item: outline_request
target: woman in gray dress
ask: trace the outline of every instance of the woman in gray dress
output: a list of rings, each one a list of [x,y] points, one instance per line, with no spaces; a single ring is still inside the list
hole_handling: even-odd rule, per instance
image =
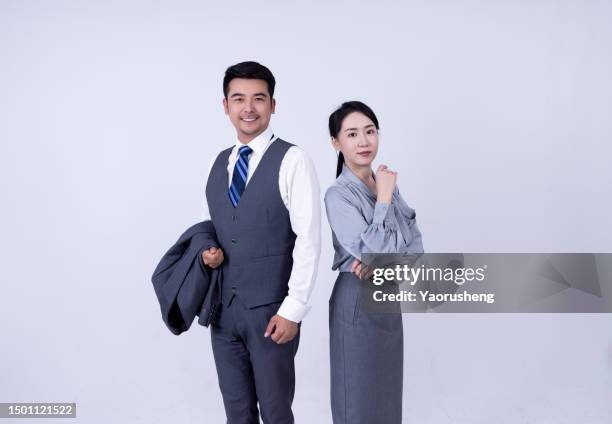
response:
[[[384,165],[379,165],[375,174],[371,167],[377,153],[379,141],[378,134],[379,124],[374,112],[365,104],[355,101],[345,103],[329,117],[329,129],[333,148],[338,152],[337,180],[324,194],[327,216],[331,227],[335,255],[332,269],[340,271],[335,283],[329,305],[331,388],[332,415],[334,424],[401,424],[402,406],[403,355],[403,329],[401,313],[369,313],[360,310],[360,278],[364,278],[365,267],[360,262],[363,253],[423,253],[421,234],[415,221],[415,211],[406,204],[396,186],[397,174]]]

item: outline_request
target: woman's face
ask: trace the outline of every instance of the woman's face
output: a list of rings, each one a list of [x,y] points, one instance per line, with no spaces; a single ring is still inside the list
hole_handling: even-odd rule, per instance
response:
[[[343,153],[346,164],[355,167],[370,167],[377,153],[378,145],[378,131],[373,121],[361,112],[353,112],[346,116],[342,123],[342,126],[336,138],[332,137],[332,144],[335,149]]]

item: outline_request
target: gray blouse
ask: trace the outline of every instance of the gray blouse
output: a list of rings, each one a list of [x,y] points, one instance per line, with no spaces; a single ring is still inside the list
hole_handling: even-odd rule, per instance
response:
[[[328,220],[330,224],[335,252],[332,270],[351,271],[351,264],[355,258],[361,260],[361,253],[423,253],[422,236],[417,226],[415,211],[407,205],[401,196],[396,185],[390,204],[376,202],[376,193],[372,193],[365,183],[358,178],[345,164],[343,170],[332,186],[328,188],[325,194],[325,203]]]

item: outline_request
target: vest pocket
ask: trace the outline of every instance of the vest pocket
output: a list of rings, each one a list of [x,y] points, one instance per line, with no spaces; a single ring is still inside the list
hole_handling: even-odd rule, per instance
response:
[[[270,255],[268,254],[261,256],[255,256],[251,257],[251,261],[254,262],[260,262],[270,260],[274,258],[288,257],[292,257],[292,253],[283,253],[281,254],[274,254]]]
[[[288,292],[288,283],[292,268],[292,258],[291,254],[284,254],[253,258],[249,262],[243,269],[244,281],[243,290],[248,291],[249,296],[250,307],[257,306],[274,302],[282,301]]]

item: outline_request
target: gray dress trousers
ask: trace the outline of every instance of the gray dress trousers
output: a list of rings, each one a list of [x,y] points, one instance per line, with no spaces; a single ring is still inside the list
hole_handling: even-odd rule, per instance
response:
[[[335,283],[329,304],[331,400],[333,424],[400,424],[402,419],[403,353],[403,330],[401,313],[370,313],[360,310],[360,281],[351,271],[351,263],[365,253],[423,253],[421,234],[416,224],[415,211],[407,205],[396,187],[391,204],[377,203],[375,194],[345,165],[341,174],[325,194],[326,211],[331,228],[335,255],[332,269],[340,271]]]

